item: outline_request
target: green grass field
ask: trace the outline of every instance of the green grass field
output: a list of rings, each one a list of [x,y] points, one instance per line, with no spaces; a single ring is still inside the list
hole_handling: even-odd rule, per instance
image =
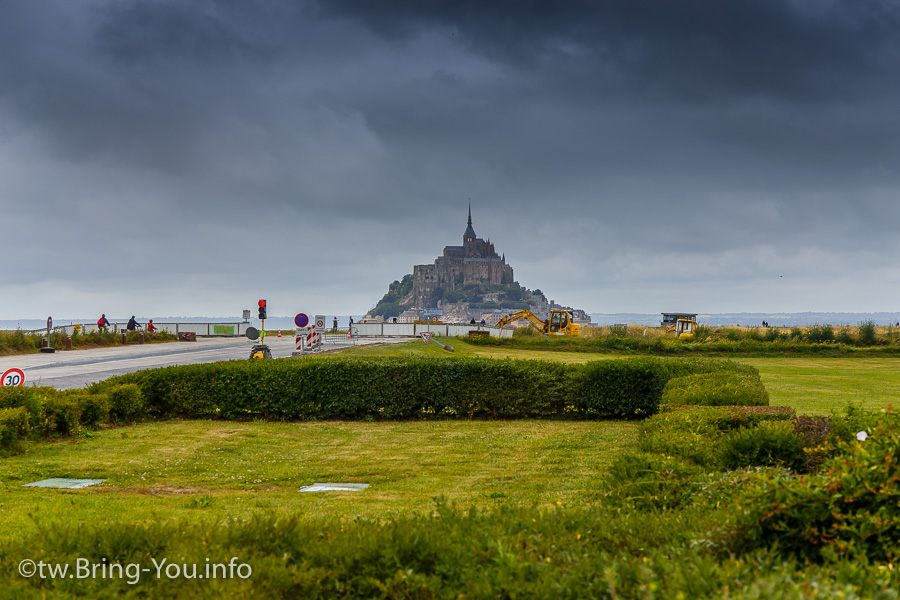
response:
[[[594,501],[598,481],[612,457],[633,444],[638,423],[559,421],[344,423],[244,423],[196,421],[150,423],[92,433],[74,441],[32,444],[25,453],[0,460],[0,509],[6,517],[0,523],[0,539],[29,532],[28,516],[51,519],[65,509],[70,516],[101,520],[132,519],[139,521],[183,516],[189,519],[243,516],[257,509],[274,509],[350,519],[427,510],[435,496],[444,496],[461,504],[490,507],[501,501],[522,504],[582,504]],[[852,403],[876,410],[900,398],[900,359],[753,358],[744,360],[759,369],[773,405],[791,406],[801,414],[826,414]],[[461,340],[444,340],[455,346],[454,356],[579,361],[616,358],[579,353],[536,352],[470,346]],[[110,481],[100,488],[70,492],[22,488],[21,484],[49,477],[105,478]],[[297,494],[299,487],[319,481],[367,482],[374,487],[364,494]],[[449,354],[434,344],[411,343],[406,345],[354,349],[358,355]]]
[[[33,532],[33,519],[52,520],[62,514],[94,522],[155,521],[170,519],[243,518],[260,509],[352,520],[429,511],[435,497],[442,496],[463,506],[490,507],[498,503],[583,505],[595,501],[598,482],[613,456],[634,443],[637,423],[536,421],[472,422],[460,421],[364,423],[246,423],[197,421],[151,423],[99,432],[79,441],[32,445],[27,453],[0,460],[0,540]],[[52,477],[108,479],[102,487],[74,491],[22,488],[22,484]],[[365,493],[297,493],[300,487],[317,482],[359,482],[372,484]]]

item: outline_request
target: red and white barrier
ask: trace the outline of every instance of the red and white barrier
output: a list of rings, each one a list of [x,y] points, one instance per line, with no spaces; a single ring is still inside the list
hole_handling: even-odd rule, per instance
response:
[[[301,328],[303,329],[298,328],[295,339],[296,351],[303,353],[309,352],[314,350],[318,350],[321,346],[322,342],[321,334],[312,327]]]

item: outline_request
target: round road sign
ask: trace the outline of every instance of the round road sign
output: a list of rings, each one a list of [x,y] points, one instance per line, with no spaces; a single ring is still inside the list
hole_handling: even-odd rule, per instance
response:
[[[2,378],[0,378],[0,386],[21,386],[24,384],[25,378],[24,372],[18,368],[10,368],[3,373]]]
[[[324,329],[325,327],[325,320],[321,318],[317,318],[317,319],[315,323],[315,327],[318,329]]]
[[[307,315],[303,313],[300,313],[295,316],[295,323],[298,327],[303,328],[307,327],[309,323],[309,319]]]

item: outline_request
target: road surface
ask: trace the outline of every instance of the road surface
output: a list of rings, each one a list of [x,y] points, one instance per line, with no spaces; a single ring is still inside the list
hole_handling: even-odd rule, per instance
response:
[[[51,386],[60,389],[76,389],[113,376],[145,369],[168,366],[214,362],[226,360],[249,360],[251,347],[256,343],[243,338],[198,338],[196,342],[175,342],[125,346],[0,357],[0,374],[10,368],[15,367],[22,369],[25,374],[25,385]],[[377,343],[400,343],[409,341],[413,338],[359,338],[351,340],[336,337],[323,345],[325,350]],[[267,335],[266,342],[275,358],[289,357],[295,348],[293,336],[280,338]]]

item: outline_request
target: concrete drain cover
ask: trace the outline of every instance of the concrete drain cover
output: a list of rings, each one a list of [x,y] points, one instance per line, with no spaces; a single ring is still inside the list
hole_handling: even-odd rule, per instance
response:
[[[317,492],[340,491],[361,491],[369,487],[369,484],[365,483],[314,483],[314,484],[300,488],[299,492]]]
[[[106,481],[105,479],[78,479],[52,478],[28,484],[25,484],[21,487],[61,488],[59,489],[79,489],[100,484]]]

